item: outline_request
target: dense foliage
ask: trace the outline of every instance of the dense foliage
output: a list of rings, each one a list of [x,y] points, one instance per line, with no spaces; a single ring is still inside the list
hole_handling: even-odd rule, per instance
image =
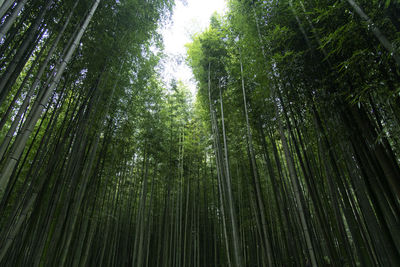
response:
[[[198,90],[196,100],[192,104],[188,88],[178,80],[166,85],[161,81],[157,66],[163,55],[155,53],[163,46],[157,29],[170,15],[174,2],[165,0],[0,0],[0,266],[366,266],[400,266],[400,15],[400,3],[396,0],[351,0],[333,1],[271,0],[265,1],[229,0],[226,16],[214,15],[205,31],[194,36],[188,47],[187,60],[197,80]]]
[[[230,10],[224,18],[214,16],[208,29],[194,38],[193,43],[188,46],[188,58],[199,84],[198,100],[204,108],[209,110],[213,132],[216,162],[219,167],[222,187],[232,181],[232,189],[226,188],[221,191],[222,195],[234,194],[233,199],[226,199],[225,207],[235,206],[236,216],[226,216],[227,220],[236,219],[237,228],[229,228],[227,250],[234,266],[298,266],[302,265],[321,266],[399,266],[400,239],[399,232],[399,113],[399,21],[400,5],[395,1],[240,1],[232,1],[228,2]]]

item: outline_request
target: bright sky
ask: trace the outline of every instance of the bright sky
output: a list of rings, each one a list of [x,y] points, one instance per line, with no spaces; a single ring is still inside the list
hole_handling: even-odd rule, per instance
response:
[[[191,36],[202,31],[208,26],[211,15],[215,12],[222,14],[226,8],[226,4],[225,0],[177,0],[176,5],[174,9],[171,23],[167,25],[161,31],[164,40],[165,52],[168,56],[166,60],[163,64],[164,68],[163,78],[165,82],[169,82],[173,76],[176,80],[180,80],[186,84],[190,89],[194,97],[196,92],[196,87],[192,72],[185,62],[186,53],[185,44],[191,42]]]

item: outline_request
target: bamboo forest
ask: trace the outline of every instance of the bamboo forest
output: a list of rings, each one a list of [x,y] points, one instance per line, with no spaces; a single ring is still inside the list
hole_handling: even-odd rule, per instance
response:
[[[177,4],[185,0],[0,0],[0,266],[10,267],[119,266],[211,267],[274,266],[314,267],[337,266],[400,266],[400,0],[225,0],[225,13],[214,12],[205,28],[191,35],[183,61],[192,71],[196,92],[194,96],[185,82],[175,79],[165,82],[161,62],[166,58],[160,27],[170,22]]]

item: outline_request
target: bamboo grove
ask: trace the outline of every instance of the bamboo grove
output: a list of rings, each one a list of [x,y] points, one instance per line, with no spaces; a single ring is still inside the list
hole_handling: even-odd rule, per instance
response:
[[[396,0],[269,0],[265,1],[229,0],[226,15],[212,15],[208,29],[193,36],[193,42],[187,45],[187,62],[192,68],[198,87],[196,101],[192,101],[187,87],[180,80],[165,84],[161,80],[162,41],[157,30],[170,16],[175,3],[165,0],[0,0],[0,266],[347,266],[400,266],[400,3]]]

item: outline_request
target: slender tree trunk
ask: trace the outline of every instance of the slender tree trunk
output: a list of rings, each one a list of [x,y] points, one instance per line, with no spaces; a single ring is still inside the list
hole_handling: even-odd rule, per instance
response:
[[[17,6],[14,8],[12,14],[7,19],[3,25],[1,25],[0,30],[0,41],[5,36],[17,18],[19,14],[25,5],[27,1],[28,0],[23,0],[20,2],[18,2]]]
[[[0,194],[3,194],[4,190],[7,185],[13,170],[19,159],[22,153],[26,143],[33,129],[40,117],[48,101],[51,94],[56,88],[66,67],[79,43],[101,0],[96,0],[93,5],[90,12],[86,18],[85,21],[80,30],[75,38],[74,42],[69,49],[65,57],[62,61],[57,68],[57,73],[46,92],[41,99],[37,109],[32,111],[32,115],[29,120],[25,122],[22,132],[16,139],[13,145],[10,150],[11,151],[4,166],[1,171],[0,186]]]
[[[225,209],[225,196],[226,198],[225,190],[225,186],[223,180],[224,180],[223,175],[221,154],[222,154],[221,150],[219,146],[219,134],[218,129],[216,124],[216,120],[215,111],[212,103],[211,92],[211,64],[210,62],[208,73],[208,90],[209,98],[210,112],[212,128],[214,144],[214,149],[216,161],[218,184],[220,200],[221,212],[222,212],[223,228],[224,235],[227,254],[228,266],[231,266],[231,262],[229,244],[229,238],[227,232],[227,227]]]
[[[13,4],[14,4],[15,0],[0,0],[0,17],[1,19]]]
[[[366,15],[359,5],[353,0],[347,0],[347,1],[353,8],[358,15],[367,22],[368,26],[371,27],[373,33],[378,40],[394,59],[398,66],[399,69],[400,67],[400,57],[397,53],[392,44],[385,36],[381,31],[376,25],[376,24],[372,22],[368,15]]]
[[[298,208],[301,223],[304,235],[305,235],[306,243],[312,266],[317,267],[317,263],[309,229],[308,225],[306,220],[305,213],[302,201],[302,197],[299,183],[295,168],[294,162],[290,152],[286,137],[283,128],[282,122],[280,118],[279,110],[279,106],[277,102],[276,97],[277,97],[274,92],[274,88],[271,88],[274,106],[275,106],[275,111],[278,123],[278,127],[287,164],[289,170],[289,174],[293,188],[295,196],[296,203]],[[266,55],[262,41],[261,32],[260,32],[258,20],[255,9],[253,8],[257,31],[262,52],[267,67],[268,69],[268,65]]]
[[[0,84],[0,104],[2,103],[8,94],[11,90],[11,88],[15,82],[21,71],[25,65],[29,58],[36,45],[35,44],[38,40],[38,38],[35,38],[40,31],[44,32],[40,28],[42,21],[53,2],[53,0],[49,0],[46,4],[42,9],[39,15],[32,24],[27,31],[27,35],[22,42],[21,46],[18,49],[16,54],[9,65],[7,67],[6,73],[2,76]],[[37,40],[36,42],[33,40]]]
[[[274,262],[272,250],[270,242],[270,238],[268,236],[264,202],[262,198],[261,186],[260,185],[258,170],[256,162],[255,155],[253,147],[252,135],[249,120],[247,108],[247,101],[246,94],[244,77],[242,60],[240,56],[241,83],[242,87],[243,101],[245,114],[247,135],[247,142],[249,151],[250,161],[252,168],[253,177],[254,181],[258,209],[260,213],[262,228],[263,235],[262,239],[267,253],[268,266],[274,266]],[[239,52],[240,54],[240,47]]]
[[[221,109],[221,118],[222,124],[224,147],[225,164],[226,172],[226,189],[228,201],[229,213],[231,223],[233,239],[233,244],[236,266],[243,266],[242,259],[242,251],[240,247],[240,243],[238,231],[237,220],[232,191],[230,172],[228,153],[227,141],[225,129],[224,116],[222,97],[221,87],[219,86],[220,101]]]
[[[40,80],[45,71],[46,68],[57,47],[57,46],[67,27],[73,14],[76,7],[79,1],[77,0],[74,5],[65,22],[61,30],[58,34],[44,61],[42,62],[41,66],[36,75],[36,77],[31,86],[19,109],[17,114],[14,118],[12,123],[6,135],[1,144],[0,149],[0,159],[2,159],[10,143],[12,138],[14,135],[18,125],[24,113],[29,105],[31,99],[34,93],[40,82]],[[0,123],[0,128],[1,130],[6,121],[5,114]]]

